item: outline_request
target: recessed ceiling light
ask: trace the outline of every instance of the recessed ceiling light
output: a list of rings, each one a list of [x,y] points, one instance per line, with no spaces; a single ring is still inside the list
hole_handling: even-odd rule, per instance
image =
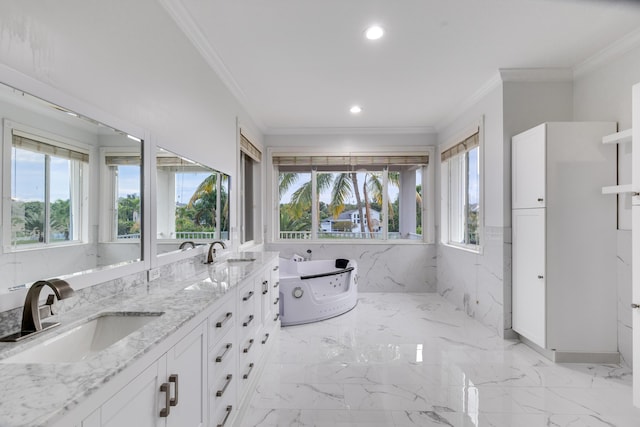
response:
[[[384,31],[383,28],[377,25],[373,25],[369,27],[368,27],[365,32],[365,37],[370,40],[375,40],[379,39],[384,35]]]
[[[353,114],[357,114],[361,112],[362,110],[361,106],[355,105],[350,108],[350,112]]]

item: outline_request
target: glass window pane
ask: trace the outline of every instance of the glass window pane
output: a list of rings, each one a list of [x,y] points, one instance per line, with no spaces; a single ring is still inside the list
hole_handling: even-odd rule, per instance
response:
[[[337,239],[375,239],[382,238],[381,200],[382,188],[382,172],[350,172],[318,173],[318,180],[320,215],[320,230],[318,234],[318,238]],[[326,206],[327,215],[322,214]]]
[[[449,159],[449,241],[455,243],[465,243],[465,225],[464,227],[466,198],[465,159],[465,155],[458,155]]]
[[[479,188],[479,147],[476,147],[467,153],[468,164],[467,189],[467,198],[468,202],[466,215],[467,231],[466,242],[473,245],[480,245],[478,232],[479,230],[478,224],[479,204],[480,197]]]
[[[49,210],[49,242],[52,243],[73,240],[72,225],[72,204],[71,189],[72,183],[71,160],[54,157],[50,157],[50,187]]]
[[[215,239],[216,208],[217,198],[217,173],[206,172],[179,172],[175,174],[175,222],[176,238],[203,239]]]
[[[117,165],[117,170],[116,189],[118,198],[117,209],[118,227],[118,239],[140,239],[140,212],[141,206],[140,199],[141,185],[140,178],[141,174],[139,165]]]
[[[279,172],[279,193],[280,239],[307,239],[311,238],[312,223],[311,184],[311,173],[287,172]]]
[[[223,240],[230,240],[229,232],[230,228],[229,221],[229,176],[221,173],[220,178],[221,179],[220,186],[220,234],[219,238]]]
[[[11,243],[14,248],[20,245],[44,242],[45,210],[45,155],[13,147],[12,151],[11,202],[11,216],[12,234]]]
[[[421,192],[422,168],[411,166],[406,167],[402,167],[400,172],[389,172],[389,198],[390,202],[389,211],[389,239],[397,239],[422,240],[422,196]]]

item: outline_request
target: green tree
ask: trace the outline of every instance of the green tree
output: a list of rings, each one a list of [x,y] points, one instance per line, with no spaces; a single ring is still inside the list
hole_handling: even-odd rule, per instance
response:
[[[130,194],[118,199],[117,215],[118,213],[118,235],[134,234],[140,231],[139,217],[141,204],[139,195],[134,194]]]

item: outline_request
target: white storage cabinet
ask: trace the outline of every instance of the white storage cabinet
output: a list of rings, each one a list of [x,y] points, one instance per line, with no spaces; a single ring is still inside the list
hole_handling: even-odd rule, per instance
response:
[[[513,329],[531,342],[548,351],[547,355],[557,361],[613,361],[617,359],[616,244],[616,200],[601,195],[602,187],[616,181],[616,147],[602,144],[602,136],[616,131],[616,123],[600,122],[558,122],[542,124],[512,138],[512,237]]]

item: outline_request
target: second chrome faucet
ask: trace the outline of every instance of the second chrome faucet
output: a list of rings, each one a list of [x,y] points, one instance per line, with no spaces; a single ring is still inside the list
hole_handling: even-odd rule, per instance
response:
[[[213,263],[216,255],[215,245],[218,244],[223,248],[221,249],[226,249],[226,244],[222,241],[218,240],[211,243],[208,252],[207,259],[206,263],[209,264]]]

